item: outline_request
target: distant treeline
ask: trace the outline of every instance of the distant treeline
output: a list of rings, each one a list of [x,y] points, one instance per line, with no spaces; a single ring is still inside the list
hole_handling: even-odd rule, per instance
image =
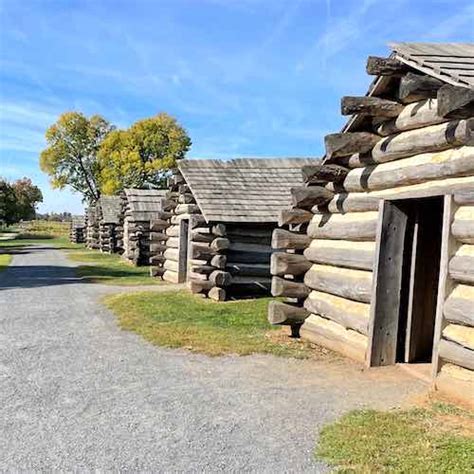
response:
[[[36,214],[36,205],[44,200],[40,189],[32,183],[32,181],[27,177],[10,182],[3,178],[0,178],[0,225],[9,225],[17,223],[23,220],[27,220],[34,219]]]
[[[72,214],[69,212],[65,212],[57,213],[54,212],[50,213],[46,213],[44,214],[36,213],[36,218],[37,220],[41,220],[59,222],[71,222],[72,220]]]

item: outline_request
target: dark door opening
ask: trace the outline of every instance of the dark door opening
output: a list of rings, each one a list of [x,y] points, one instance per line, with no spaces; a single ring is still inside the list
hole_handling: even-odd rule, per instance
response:
[[[432,354],[440,262],[443,207],[443,197],[389,201],[384,202],[382,229],[380,245],[375,296],[374,323],[370,362],[372,366],[393,364],[397,362],[431,362]]]
[[[180,221],[179,237],[178,250],[178,282],[183,283],[187,281],[188,271],[189,233],[189,219],[184,219]]]

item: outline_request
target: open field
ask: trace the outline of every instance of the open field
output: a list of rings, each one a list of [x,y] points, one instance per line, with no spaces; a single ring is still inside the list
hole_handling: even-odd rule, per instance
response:
[[[474,414],[446,404],[435,403],[427,407],[391,411],[387,412],[372,410],[355,410],[345,415],[338,421],[323,428],[320,435],[319,445],[316,449],[316,456],[343,472],[365,473],[370,472],[396,472],[465,473],[472,472],[474,464]]]
[[[266,316],[269,298],[253,300],[221,302],[219,303],[193,295],[183,291],[177,291],[164,293],[143,292],[132,294],[106,297],[105,304],[117,314],[120,328],[136,332],[152,343],[167,347],[181,347],[194,352],[200,352],[214,356],[226,354],[248,355],[254,353],[264,353],[301,358],[328,355],[328,351],[314,351],[309,344],[282,335],[282,329],[269,326]]]

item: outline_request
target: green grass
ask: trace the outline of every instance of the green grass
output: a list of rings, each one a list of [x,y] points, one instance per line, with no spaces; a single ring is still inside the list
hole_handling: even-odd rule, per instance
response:
[[[105,304],[117,314],[120,327],[137,333],[150,342],[159,345],[174,348],[180,347],[214,356],[226,354],[248,355],[254,353],[264,353],[301,358],[314,357],[314,352],[307,343],[282,336],[281,329],[270,327],[267,320],[268,298],[255,300],[220,302],[219,303],[190,294],[184,291],[162,293],[146,292],[124,295],[110,296],[105,299]]]
[[[4,271],[8,266],[11,262],[12,258],[12,256],[8,254],[0,254],[0,272]]]
[[[474,472],[474,414],[445,404],[438,403],[425,408],[418,408],[385,412],[370,410],[356,410],[344,416],[336,423],[326,426],[321,432],[318,446],[316,450],[316,456],[333,466],[340,472],[369,473],[383,472],[398,473],[463,473]]]
[[[60,222],[40,220],[34,220],[32,221],[23,222],[17,225],[17,229],[23,234],[35,235],[39,237],[68,237],[70,229],[70,222]]]
[[[84,249],[69,252],[68,257],[73,261],[84,264],[77,267],[77,275],[93,283],[101,283],[115,285],[152,285],[162,283],[159,279],[150,277],[149,271],[149,267],[135,267],[127,263],[118,254],[108,254],[102,253],[96,250],[92,250]]]

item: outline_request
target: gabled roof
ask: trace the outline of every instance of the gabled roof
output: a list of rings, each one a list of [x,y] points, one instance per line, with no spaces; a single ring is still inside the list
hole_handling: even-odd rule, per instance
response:
[[[120,196],[102,196],[100,199],[100,203],[102,214],[102,222],[105,224],[116,224],[120,223],[120,219],[122,212],[122,200]]]
[[[453,85],[474,88],[474,43],[404,43],[390,43],[389,45],[392,49],[396,58],[402,62],[429,75],[437,78],[445,82]]]
[[[125,193],[127,200],[127,207],[126,216],[135,221],[148,221],[152,219],[159,218],[159,214],[163,209],[162,203],[165,198],[167,191],[166,189],[154,190],[156,189],[125,189]]]
[[[302,185],[301,166],[308,164],[314,164],[320,161],[315,158],[289,158],[275,159],[235,159],[227,161],[217,160],[180,160],[178,166],[193,194],[207,222],[277,222],[279,211],[289,206],[291,202],[290,187]]]

